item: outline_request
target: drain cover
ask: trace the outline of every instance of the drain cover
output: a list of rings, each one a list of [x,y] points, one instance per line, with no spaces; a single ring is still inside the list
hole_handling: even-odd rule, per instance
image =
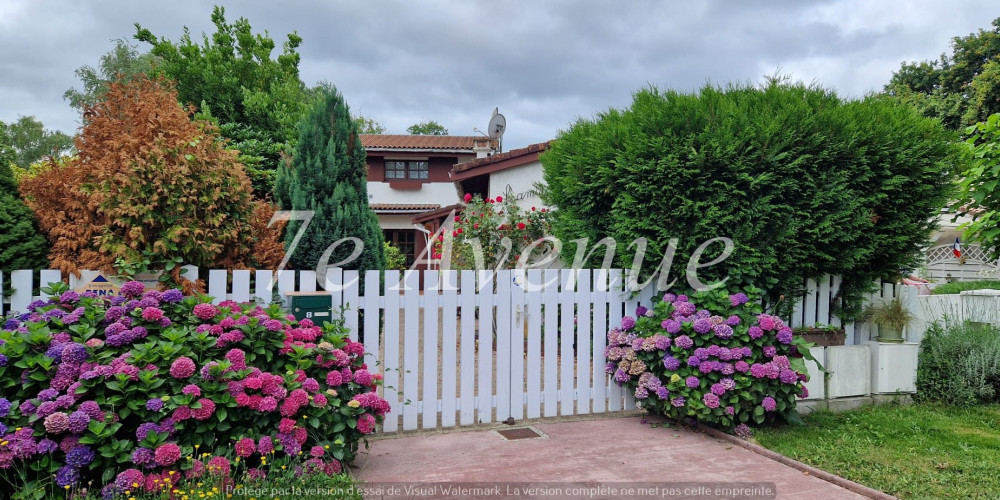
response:
[[[516,440],[542,437],[540,434],[531,428],[526,427],[524,428],[519,428],[496,431],[507,440]]]

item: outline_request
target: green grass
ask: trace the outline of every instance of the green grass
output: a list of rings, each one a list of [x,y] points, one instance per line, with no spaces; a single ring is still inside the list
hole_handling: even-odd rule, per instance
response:
[[[932,293],[937,295],[946,294],[957,294],[963,291],[986,289],[993,289],[1000,290],[1000,280],[980,280],[978,281],[968,281],[964,282],[956,281],[939,285],[933,288]]]
[[[805,425],[757,430],[755,437],[760,445],[807,464],[903,499],[976,498],[1000,498],[1000,406],[955,407],[936,404],[919,404],[908,406],[888,404],[839,413],[819,411],[804,417]]]

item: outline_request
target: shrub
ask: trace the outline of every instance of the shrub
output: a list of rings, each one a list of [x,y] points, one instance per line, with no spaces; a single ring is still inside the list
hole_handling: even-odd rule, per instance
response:
[[[922,401],[939,401],[955,405],[983,404],[1000,401],[1000,329],[987,324],[966,322],[955,322],[933,323],[922,340],[917,373],[917,390],[916,399]]]
[[[956,281],[935,286],[932,290],[932,294],[958,294],[964,291],[986,289],[1000,290],[1000,281],[996,280],[979,280],[977,281]]]
[[[803,382],[809,380],[804,359],[811,359],[807,344],[777,317],[761,313],[761,305],[752,297],[757,291],[751,288],[747,293],[728,294],[720,290],[694,293],[691,297],[668,293],[650,309],[640,305],[634,317],[623,317],[621,327],[610,330],[605,355],[608,360],[606,371],[621,385],[631,390],[644,409],[676,419],[692,417],[702,422],[743,433],[748,432],[748,424],[758,424],[778,419],[795,420],[795,398],[809,396]]]
[[[747,85],[707,86],[694,94],[646,89],[637,92],[629,109],[608,111],[591,120],[580,120],[562,134],[541,157],[546,185],[542,198],[554,208],[553,233],[564,242],[587,237],[590,245],[611,236],[621,248],[616,265],[628,268],[637,250],[625,248],[639,237],[649,240],[642,276],[647,278],[669,250],[670,239],[678,239],[669,274],[683,281],[691,255],[710,238],[731,238],[734,250],[722,264],[697,269],[701,283],[728,278],[727,286],[754,286],[767,290],[769,304],[799,292],[805,279],[833,275],[843,276],[840,294],[845,300],[844,318],[860,315],[863,295],[880,278],[896,280],[900,269],[913,268],[922,257],[920,250],[949,194],[950,171],[961,149],[954,134],[905,105],[874,96],[849,102],[822,88],[773,81],[759,88]],[[721,254],[723,246],[714,242],[699,261],[709,263]]]
[[[63,284],[51,285],[52,299],[32,303],[29,312],[8,319],[0,332],[0,433],[0,461],[0,489],[55,478],[59,488],[92,481],[112,489],[144,477],[147,490],[154,479],[181,475],[192,477],[230,469],[236,462],[250,468],[321,446],[314,457],[331,470],[353,459],[360,441],[376,427],[390,407],[376,392],[381,376],[370,373],[363,362],[364,346],[349,339],[341,323],[318,325],[285,317],[279,307],[227,302],[212,306],[205,297],[185,297],[177,290],[144,292],[140,282],[123,284],[120,296],[104,298],[68,291]],[[198,467],[196,457],[205,460],[207,468]]]
[[[447,250],[450,245],[450,264],[453,269],[513,269],[527,248],[549,234],[551,213],[546,208],[523,210],[510,198],[505,200],[502,196],[486,199],[466,194],[464,198],[466,204],[460,215],[455,217],[454,228],[451,232],[442,232],[434,243],[432,258],[437,259],[447,258]],[[551,248],[548,242],[541,242],[533,249],[528,263],[539,263]]]

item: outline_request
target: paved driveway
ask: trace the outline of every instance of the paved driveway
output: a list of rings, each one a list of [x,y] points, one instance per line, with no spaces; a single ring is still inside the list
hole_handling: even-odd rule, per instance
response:
[[[866,497],[728,442],[718,440],[700,432],[651,426],[638,416],[564,422],[539,422],[527,424],[542,437],[507,440],[497,432],[526,426],[497,427],[493,429],[404,436],[374,441],[369,452],[359,454],[354,475],[370,487],[366,498],[700,498],[858,499]],[[729,496],[716,494],[726,488],[744,488]]]

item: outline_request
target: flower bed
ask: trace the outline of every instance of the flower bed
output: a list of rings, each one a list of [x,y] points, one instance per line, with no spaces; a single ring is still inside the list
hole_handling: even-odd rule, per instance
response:
[[[693,417],[700,421],[745,434],[750,432],[749,425],[779,418],[795,419],[795,398],[809,396],[803,382],[808,380],[804,358],[811,359],[806,341],[796,337],[780,318],[762,313],[759,303],[743,293],[729,295],[721,291],[695,293],[692,297],[668,293],[650,309],[639,305],[635,317],[624,317],[621,326],[608,332],[607,361],[606,370],[619,384],[631,390],[644,409],[678,419]]]
[[[125,283],[119,296],[101,298],[66,290],[60,283],[48,290],[54,299],[32,303],[28,313],[5,320],[0,335],[0,490],[38,487],[52,477],[61,489],[90,482],[102,486],[105,496],[137,489],[170,489],[178,477],[228,476],[237,466],[252,476],[271,459],[309,454],[308,469],[334,474],[354,458],[359,442],[381,422],[390,405],[375,392],[382,376],[370,373],[363,361],[364,345],[350,340],[341,324],[316,325],[284,315],[280,308],[228,302],[213,306],[207,297],[185,297],[180,291],[145,291],[139,282]]]

